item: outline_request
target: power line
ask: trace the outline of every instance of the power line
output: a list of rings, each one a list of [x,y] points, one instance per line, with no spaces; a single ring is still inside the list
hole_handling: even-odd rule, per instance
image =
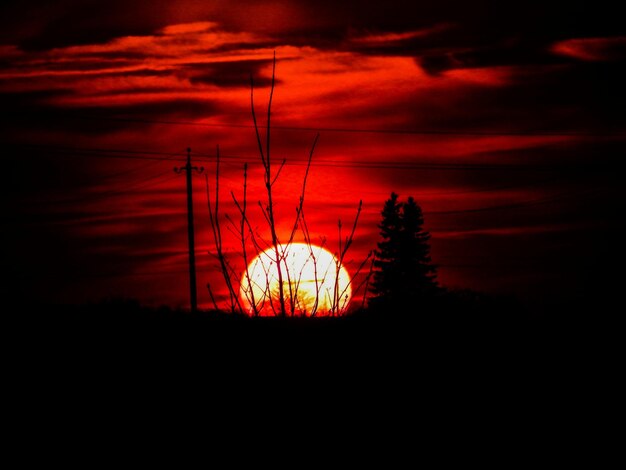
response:
[[[163,152],[144,150],[141,151],[129,149],[121,149],[82,147],[69,147],[49,145],[33,144],[9,144],[8,147],[14,147],[23,149],[44,150],[55,152],[65,152],[68,154],[77,154],[89,156],[108,158],[135,159],[142,160],[175,161],[173,157],[179,157],[184,158],[185,152]]]
[[[426,129],[380,129],[370,128],[320,127],[280,125],[272,124],[272,129],[277,130],[314,132],[355,133],[389,134],[394,135],[459,136],[473,136],[477,137],[492,136],[527,136],[550,137],[621,137],[626,136],[623,132],[610,133],[606,132],[594,132],[572,131],[568,132],[548,131],[470,131]],[[251,124],[215,123],[208,123],[189,121],[164,120],[141,118],[109,117],[99,116],[76,116],[77,119],[100,120],[131,123],[205,127],[214,128],[227,128],[248,129],[255,127]],[[267,128],[259,124],[258,128]]]
[[[467,209],[444,211],[425,211],[425,214],[432,215],[453,215],[475,213],[491,211],[506,210],[529,207],[539,205],[550,204],[554,202],[559,202],[567,199],[600,192],[605,188],[589,188],[583,190],[566,192],[535,199],[506,204]]]
[[[313,166],[343,168],[384,169],[409,170],[446,170],[461,171],[484,170],[493,170],[495,171],[504,170],[553,171],[557,170],[599,168],[600,164],[588,165],[547,165],[525,164],[503,164],[467,163],[450,162],[446,163],[398,161],[394,161],[378,159],[362,160],[340,160],[318,159],[313,158],[311,165]],[[222,158],[247,162],[258,159],[258,157],[248,157],[231,155],[229,156],[219,156]],[[308,165],[307,160],[301,159],[286,160],[285,165],[290,166],[304,166]],[[214,160],[213,156],[209,154],[194,154],[207,162]],[[258,164],[255,160],[251,164]]]
[[[490,170],[499,171],[503,170],[542,171],[563,171],[568,170],[611,169],[618,168],[617,164],[613,165],[602,162],[591,164],[554,165],[518,164],[506,164],[466,163],[450,162],[444,163],[397,161],[392,161],[379,159],[363,160],[348,160],[313,159],[312,166],[339,168],[385,169],[406,170],[448,170],[457,171]],[[25,145],[13,145],[18,148],[26,148],[64,154],[66,156],[78,156],[92,158],[108,158],[163,161],[178,161],[171,158],[180,154],[163,152],[114,149],[63,147],[23,144]],[[258,156],[222,155],[221,160],[227,160],[245,162],[257,164]],[[211,154],[199,153],[192,153],[196,160],[211,162],[215,160],[215,156]],[[291,159],[286,161],[286,166],[307,166],[307,161],[303,159]]]
[[[176,153],[113,149],[77,148],[26,145],[25,147],[41,150],[46,150],[79,156],[102,158],[114,158],[165,161],[174,162],[173,156],[180,155]],[[393,162],[381,163],[375,168],[386,168],[402,170],[411,169],[451,169],[456,170],[479,169],[496,170],[509,169],[533,170],[538,169],[543,170],[547,169],[560,171],[569,167],[555,166],[530,166],[494,165],[476,164],[472,165],[447,163],[443,164],[409,164],[405,162],[398,166]],[[435,215],[451,215],[478,212],[521,208],[536,205],[547,204],[571,197],[577,196],[579,192],[562,193],[532,200],[500,205],[449,211],[429,211],[428,214]],[[133,187],[120,191],[108,191],[104,193],[92,195],[93,199],[126,193],[154,185],[153,180],[164,176],[160,174],[148,178]],[[328,166],[339,166],[368,168],[372,166],[360,166],[359,163],[370,163],[368,162],[341,162],[335,165],[333,161],[325,160]],[[246,161],[245,157],[237,156],[224,156],[220,158]],[[210,154],[194,154],[206,159],[214,159]],[[586,189],[584,194],[595,191],[595,189]],[[307,164],[301,160],[292,164]],[[70,200],[62,200],[57,203],[73,202]],[[89,200],[89,196],[80,200]]]
[[[51,202],[57,204],[93,202],[106,198],[109,198],[146,190],[155,186],[157,186],[175,179],[177,175],[170,175],[169,172],[161,173],[149,176],[136,182],[135,184],[120,190],[108,190],[100,193],[90,194],[72,199],[58,200]]]

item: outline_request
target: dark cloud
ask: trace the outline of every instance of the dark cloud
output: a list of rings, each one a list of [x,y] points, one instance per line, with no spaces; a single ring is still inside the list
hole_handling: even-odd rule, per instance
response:
[[[52,103],[50,99],[68,96],[72,92],[65,90],[44,91],[13,93],[0,93],[0,102],[4,111],[0,118],[3,127],[0,136],[10,138],[15,131],[27,129],[31,132],[39,131],[76,133],[90,135],[107,134],[125,128],[128,124],[123,118],[154,120],[178,119],[182,120],[203,117],[211,114],[217,109],[215,104],[208,100],[178,98],[114,105],[70,107]]]
[[[433,253],[445,254],[435,260],[441,265],[440,276],[447,285],[466,286],[498,292],[508,292],[528,301],[560,305],[566,300],[573,303],[583,300],[588,301],[596,295],[610,295],[609,286],[615,282],[606,276],[599,275],[610,265],[611,250],[609,241],[616,238],[609,231],[567,226],[555,230],[525,231],[503,235],[478,234],[464,237],[461,241],[434,236],[433,241]],[[487,252],[484,248],[485,244],[490,247]]]
[[[492,86],[486,86],[479,83],[437,90],[418,96],[413,100],[401,103],[383,103],[378,111],[380,115],[397,115],[401,113],[407,116],[406,128],[465,130],[504,132],[515,130],[521,132],[594,132],[601,133],[622,132],[626,126],[626,114],[622,112],[626,105],[626,96],[621,89],[626,81],[626,70],[621,63],[573,63],[550,66],[534,65],[520,65],[511,70],[511,77],[503,77],[503,83]]]
[[[367,9],[356,9],[352,17],[350,35],[342,41],[346,49],[368,54],[398,55],[413,56],[426,71],[433,74],[456,68],[483,67],[506,65],[542,65],[563,63],[564,59],[555,55],[550,48],[562,39],[602,35],[619,36],[626,31],[625,26],[589,2],[528,2],[518,5],[508,3],[485,1],[467,3],[446,1],[415,4],[411,2],[397,2],[389,9],[370,16]],[[424,30],[424,35],[386,41],[351,41],[350,36],[365,38],[378,35],[383,38],[386,33],[415,31]],[[608,41],[604,55],[612,58],[621,57],[622,43]]]
[[[503,65],[552,64],[563,63],[565,57],[551,52],[551,47],[557,42],[574,38],[626,35],[626,28],[617,15],[609,14],[613,7],[585,1],[529,2],[513,4],[487,0],[475,2],[442,1],[436,2],[419,2],[398,0],[367,6],[352,0],[343,2],[319,1],[238,2],[236,8],[223,0],[201,2],[182,0],[176,2],[140,0],[131,4],[117,0],[105,2],[94,0],[66,0],[54,2],[29,2],[29,7],[17,2],[7,2],[2,7],[6,33],[2,42],[30,49],[42,50],[70,45],[102,43],[121,36],[154,34],[169,24],[202,21],[216,22],[225,30],[259,33],[264,39],[257,46],[277,44],[309,45],[322,48],[351,50],[367,54],[402,55],[414,57],[429,73],[437,74],[449,69]],[[424,30],[426,34],[405,39],[369,43],[354,39],[391,33],[403,33]],[[200,83],[229,84],[226,72],[223,80],[211,71],[192,78]],[[19,26],[33,21],[33,17],[38,18],[39,27],[28,29],[29,33],[19,34]],[[50,13],[48,22],[36,14],[38,8]],[[621,46],[610,42],[608,53]],[[135,54],[135,60],[141,53],[128,52],[121,55]]]
[[[271,81],[271,77],[264,76],[260,72],[261,69],[271,65],[272,59],[259,59],[257,60],[251,60],[189,64],[186,64],[180,73],[189,78],[192,84],[209,84],[221,87],[250,87],[250,74],[254,77],[255,85],[261,87],[270,85]],[[279,84],[280,80],[275,83]]]
[[[472,49],[426,50],[422,53],[415,51],[419,56],[416,60],[421,67],[432,75],[437,75],[447,70],[462,68],[474,68],[516,65],[514,66],[562,64],[571,62],[555,55],[548,50],[549,44],[542,42],[538,43],[528,42],[523,44],[519,43],[515,44],[493,45]]]
[[[12,246],[12,250],[5,250],[7,265],[13,269],[11,280],[20,291],[29,291],[29,302],[67,302],[70,298],[74,303],[113,295],[133,295],[132,289],[126,290],[127,283],[133,279],[138,266],[154,266],[154,272],[138,271],[154,275],[144,280],[144,285],[154,283],[154,276],[159,271],[169,277],[183,277],[179,274],[167,275],[168,271],[184,270],[184,265],[172,268],[170,258],[178,253],[163,248],[170,246],[182,246],[183,237],[177,236],[184,224],[184,213],[181,209],[181,216],[168,218],[176,221],[175,233],[162,231],[155,232],[148,230],[149,224],[139,225],[125,234],[112,234],[104,224],[100,226],[101,232],[94,236],[78,235],[72,231],[73,226],[65,226],[56,221],[52,223],[41,222],[28,225],[11,225],[15,230],[7,233],[6,242]],[[98,230],[92,224],[91,229]],[[76,214],[72,220],[76,222]],[[9,303],[14,299],[8,298]]]
[[[583,38],[570,39],[556,43],[552,48],[552,52],[584,61],[616,61],[626,59],[626,37],[623,36],[619,37]]]
[[[135,53],[113,53],[105,52],[96,54],[90,53],[84,58],[79,54],[74,56],[75,60],[55,62],[53,58],[44,58],[38,62],[28,61],[21,63],[17,61],[11,63],[8,59],[5,66],[9,71],[17,74],[27,71],[33,74],[38,72],[42,74],[49,74],[53,72],[65,72],[69,73],[94,72],[94,76],[112,76],[116,75],[137,76],[162,76],[172,72],[165,70],[151,69],[148,64],[141,68],[141,60],[146,59],[146,54]],[[30,77],[19,77],[24,81],[42,79],[35,75]]]
[[[30,2],[26,5],[16,2],[7,2],[1,7],[3,22],[7,26],[1,42],[12,43],[11,36],[19,38],[19,45],[28,50],[43,50],[71,45],[102,43],[119,36],[146,34],[163,24],[153,16],[153,9],[148,8],[147,2],[136,2],[137,9],[128,9],[129,5],[118,1],[107,2],[94,0],[79,1],[75,0],[59,0],[50,2],[42,1]],[[43,20],[39,14],[40,10],[48,13]],[[158,3],[164,4],[158,1],[153,3],[158,9]],[[32,21],[36,22],[35,28],[30,25]]]
[[[249,0],[239,1],[236,6],[225,0],[198,2],[194,0],[140,0],[131,3],[123,1],[74,0],[19,2],[8,0],[1,7],[5,43],[16,37],[22,46],[40,49],[75,44],[103,42],[118,36],[151,33],[170,24],[197,21],[216,21],[231,30],[256,31],[301,40],[307,38],[313,44],[335,41],[353,31],[376,32],[405,31],[430,27],[444,22],[457,25],[452,36],[442,40],[443,45],[490,45],[496,40],[526,36],[546,39],[558,37],[587,37],[605,34],[614,35],[625,29],[619,15],[612,15],[616,7],[582,0],[546,2],[532,1],[514,4],[489,0],[462,2],[449,0],[417,3],[409,0],[391,0],[382,4],[366,4],[355,0],[341,1],[319,0],[261,2]]]

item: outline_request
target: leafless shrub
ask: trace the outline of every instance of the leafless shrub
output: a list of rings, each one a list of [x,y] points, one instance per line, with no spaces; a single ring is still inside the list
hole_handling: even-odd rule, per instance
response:
[[[267,121],[264,143],[257,117],[254,99],[254,79],[250,76],[250,105],[260,160],[263,172],[263,182],[266,196],[264,201],[257,201],[270,235],[270,241],[264,240],[252,225],[249,218],[248,185],[248,164],[243,165],[243,194],[241,200],[231,191],[231,197],[238,212],[238,221],[225,216],[229,224],[229,229],[239,241],[242,259],[245,267],[242,277],[238,276],[225,255],[219,215],[220,206],[219,191],[220,167],[219,146],[217,150],[214,199],[212,204],[207,175],[207,199],[216,257],[228,291],[230,311],[244,312],[238,293],[243,295],[250,308],[248,312],[257,317],[269,309],[273,315],[284,317],[301,315],[316,316],[322,304],[330,305],[327,314],[335,316],[346,311],[352,279],[344,286],[340,286],[340,273],[346,262],[346,256],[352,244],[362,207],[360,202],[349,235],[343,240],[341,220],[339,223],[339,248],[335,255],[334,267],[328,266],[324,272],[319,272],[319,257],[327,241],[322,239],[319,247],[313,242],[305,216],[304,205],[308,178],[314,153],[320,136],[316,135],[310,148],[293,225],[286,239],[282,240],[277,229],[273,189],[286,163],[284,158],[276,168],[271,152],[271,128],[272,104],[275,87],[276,57],[274,52],[271,84],[266,116]],[[287,259],[299,233],[308,251],[307,263],[312,262],[314,289],[302,289],[304,265],[299,271],[290,266]],[[263,286],[252,277],[251,272],[261,267],[265,281]],[[333,292],[323,292],[324,279],[334,278]],[[371,252],[353,275],[358,275],[371,257]],[[217,307],[213,293],[208,285],[213,304]],[[277,283],[271,288],[273,276],[277,277]],[[261,259],[262,255],[269,258],[268,263]],[[277,297],[278,306],[274,301]]]

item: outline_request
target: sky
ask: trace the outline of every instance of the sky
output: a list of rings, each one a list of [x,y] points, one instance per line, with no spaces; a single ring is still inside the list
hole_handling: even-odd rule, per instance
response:
[[[337,252],[339,244],[337,220],[350,227],[361,199],[364,204],[346,266],[352,272],[376,245],[381,207],[392,191],[415,198],[422,208],[441,285],[515,297],[527,302],[555,305],[603,296],[618,286],[614,271],[623,192],[618,168],[626,150],[626,27],[612,5],[601,2],[390,1],[375,3],[351,1],[92,0],[6,1],[0,7],[0,141],[4,150],[2,253],[6,302],[79,303],[110,297],[133,297],[148,305],[188,306],[186,180],[172,169],[185,163],[186,148],[191,148],[192,162],[206,172],[193,175],[199,305],[209,307],[208,282],[222,303],[226,294],[218,269],[208,216],[206,184],[214,195],[216,145],[221,151],[220,198],[227,255],[235,270],[243,270],[238,241],[229,233],[226,215],[237,216],[230,192],[242,196],[243,164],[248,163],[250,218],[263,236],[268,237],[257,202],[264,200],[260,163],[250,109],[250,74],[254,77],[259,124],[264,125],[274,51],[276,55],[276,83],[272,112],[272,159],[287,162],[275,185],[277,223],[282,234],[292,225],[307,157],[316,132],[320,134],[308,180],[305,211],[312,237]]]

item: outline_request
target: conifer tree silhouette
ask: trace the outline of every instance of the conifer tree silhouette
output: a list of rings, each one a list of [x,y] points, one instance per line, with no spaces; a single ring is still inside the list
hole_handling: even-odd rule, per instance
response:
[[[412,306],[437,292],[436,269],[431,263],[429,242],[430,234],[423,230],[424,219],[421,209],[412,196],[404,203],[399,202],[397,194],[391,192],[391,197],[385,203],[381,214],[383,219],[379,225],[382,240],[378,244],[378,249],[375,253],[374,268],[375,268],[371,291],[373,295],[369,304],[374,308],[395,308]]]
[[[400,270],[402,274],[400,281],[400,290],[408,297],[420,297],[433,294],[437,287],[436,276],[436,268],[432,265],[430,255],[430,234],[423,230],[424,219],[421,207],[416,202],[413,197],[409,197],[406,203],[402,204],[399,258]]]
[[[383,221],[379,224],[380,234],[383,240],[377,243],[378,248],[375,252],[374,268],[375,268],[371,290],[374,295],[370,302],[372,306],[378,306],[383,303],[390,303],[397,293],[397,289],[400,276],[400,267],[398,262],[400,250],[400,234],[401,226],[400,211],[401,205],[398,201],[398,195],[392,192],[390,198],[385,203],[381,213]]]

